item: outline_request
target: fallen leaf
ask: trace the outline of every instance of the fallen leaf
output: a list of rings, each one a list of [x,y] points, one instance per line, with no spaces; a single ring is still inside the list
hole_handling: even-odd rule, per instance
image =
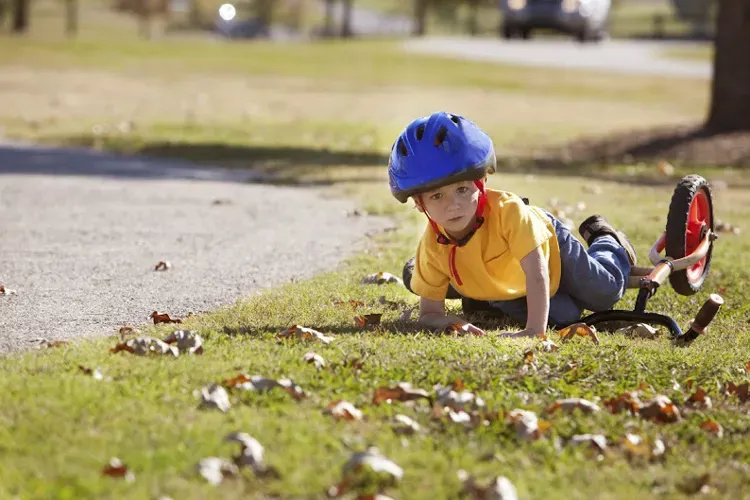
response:
[[[364,306],[364,302],[359,300],[349,299],[351,300],[345,301],[335,301],[332,303],[336,306],[341,306],[348,305],[353,308],[365,307]]]
[[[293,325],[286,330],[276,335],[276,338],[283,339],[295,338],[299,340],[310,341],[318,340],[326,344],[330,344],[334,339],[334,337],[328,337],[321,333],[315,330],[297,325]]]
[[[420,432],[421,428],[418,423],[409,417],[404,415],[399,414],[394,417],[393,429],[394,433],[399,434],[405,434],[410,435],[415,433]]]
[[[658,423],[671,423],[679,421],[681,418],[678,408],[674,405],[668,397],[661,395],[657,395],[639,410],[639,415],[646,420],[652,420]]]
[[[719,438],[723,438],[723,429],[721,425],[717,422],[713,420],[705,420],[698,425],[703,430]]]
[[[652,339],[658,335],[658,330],[650,325],[642,323],[632,325],[628,325],[615,331],[616,334],[623,334],[623,335],[635,338]]]
[[[362,412],[350,403],[342,400],[336,400],[328,405],[328,407],[322,412],[325,414],[330,414],[338,420],[362,420],[363,416]]]
[[[197,333],[187,330],[177,330],[166,337],[163,341],[167,344],[175,344],[180,353],[198,354],[199,355],[203,353],[202,338]]]
[[[121,351],[125,351],[135,355],[144,356],[150,354],[156,354],[161,355],[170,354],[175,357],[179,357],[179,349],[175,346],[170,345],[158,339],[146,336],[129,339],[123,343],[117,344],[114,348],[110,349],[110,353],[117,353]]]
[[[355,324],[361,328],[365,327],[369,325],[379,325],[381,319],[382,313],[376,313],[378,314],[372,313],[374,314],[369,314],[357,316],[354,317]]]
[[[581,410],[585,414],[598,412],[600,411],[600,407],[594,403],[585,399],[575,398],[570,398],[568,399],[562,399],[557,401],[545,410],[549,413],[553,413],[559,410],[569,413],[576,409]]]
[[[291,379],[285,378],[276,380],[257,375],[249,377],[245,374],[240,374],[234,378],[223,381],[221,385],[227,388],[235,388],[243,390],[249,390],[261,392],[270,390],[279,387],[290,395],[296,400],[304,399],[306,395],[302,389]]]
[[[458,391],[454,390],[453,386],[445,386],[437,385],[433,387],[436,395],[435,400],[435,406],[439,408],[443,408],[447,407],[453,410],[462,410],[468,408],[478,409],[484,407],[485,403],[483,399],[468,391]]]
[[[666,448],[662,440],[657,438],[650,444],[638,435],[630,433],[627,433],[621,441],[621,446],[629,457],[631,459],[640,457],[650,459],[656,459],[660,458],[664,455]]]
[[[367,451],[353,453],[342,469],[342,479],[338,484],[329,488],[328,497],[339,497],[349,491],[357,491],[371,495],[381,492],[388,487],[394,486],[403,478],[403,469],[380,453],[378,449],[371,446]]]
[[[687,402],[689,403],[702,405],[705,409],[712,409],[712,403],[710,397],[707,396],[705,391],[702,387],[698,387],[695,392],[688,398]]]
[[[318,368],[323,368],[327,365],[323,357],[313,352],[309,352],[303,355],[303,361],[304,361],[310,364],[314,364]]]
[[[169,270],[172,266],[170,262],[171,261],[160,261],[160,262],[156,264],[154,270],[157,271],[165,271]]]
[[[664,160],[660,160],[657,165],[658,170],[662,175],[667,176],[672,176],[675,170],[673,165],[671,165],[668,161]]]
[[[516,409],[511,411],[507,415],[507,419],[514,427],[517,437],[526,440],[534,440],[539,439],[545,430],[549,427],[549,423],[545,422],[540,425],[540,421],[535,413],[527,410]]]
[[[687,478],[677,485],[678,490],[687,495],[694,495],[698,493],[706,494],[711,492],[710,481],[711,483],[711,477],[709,473],[705,473],[700,476],[695,476]]]
[[[12,295],[16,295],[17,291],[15,290],[6,288],[4,285],[0,285],[0,295],[5,295],[7,296]]]
[[[38,338],[31,341],[37,344],[37,349],[45,349],[61,347],[68,345],[70,341],[58,340],[49,340],[45,338]]]
[[[624,392],[618,396],[604,401],[603,406],[608,409],[611,413],[616,414],[625,411],[627,411],[634,415],[638,414],[642,403],[639,398],[637,392]]]
[[[362,283],[369,284],[377,283],[375,284],[397,283],[403,286],[403,280],[400,278],[390,273],[386,272],[380,272],[365,276],[362,280]]]
[[[595,328],[584,323],[576,323],[565,328],[561,329],[558,333],[563,341],[569,340],[575,336],[589,337],[595,344],[599,344],[600,342],[596,332]]]
[[[523,357],[523,363],[528,365],[533,364],[535,364],[535,355],[533,350],[529,349],[524,352]]]
[[[153,324],[168,323],[182,323],[182,320],[178,319],[171,319],[167,313],[160,314],[154,310],[150,317],[153,319]]]
[[[546,337],[542,340],[542,344],[541,344],[543,353],[544,352],[553,352],[558,350],[560,348],[551,340],[546,338]]]
[[[436,333],[442,333],[449,334],[453,333],[460,336],[465,335],[470,333],[469,328],[469,324],[460,324],[456,323],[448,326],[442,330],[437,330]]]
[[[138,329],[128,326],[124,326],[120,328],[118,332],[122,340],[128,335],[137,335],[141,333]]]
[[[465,470],[458,470],[457,475],[462,484],[462,495],[467,496],[472,500],[519,500],[516,489],[509,479],[503,476],[499,476],[486,485],[482,485],[478,484],[474,477],[469,475]]]
[[[579,365],[578,361],[572,360],[571,360],[563,366],[562,371],[563,373],[571,371],[577,369],[578,365]]]
[[[200,408],[214,408],[226,413],[231,407],[231,405],[227,391],[221,385],[214,383],[201,388],[201,397]]]
[[[372,403],[377,405],[383,402],[389,403],[394,400],[403,402],[421,399],[426,399],[431,405],[432,399],[426,390],[413,388],[411,384],[404,382],[392,387],[383,386],[376,389],[373,398]]]
[[[124,478],[127,482],[131,482],[135,481],[135,476],[133,472],[129,470],[127,466],[117,457],[113,457],[107,465],[101,470],[101,474],[104,476],[119,478]]]
[[[92,370],[93,369],[85,367],[82,365],[78,365],[79,370],[86,375],[92,376],[95,380],[103,380],[103,375],[99,368],[98,367]]]
[[[248,434],[243,432],[230,433],[225,437],[225,441],[239,443],[241,446],[241,452],[233,458],[234,463],[239,468],[246,467],[250,467],[257,476],[271,476],[280,477],[279,473],[272,467],[267,466],[264,461],[264,447],[254,438]]]
[[[600,453],[605,453],[607,449],[607,440],[605,436],[600,434],[584,434],[580,435],[574,435],[570,440],[570,444],[576,445],[580,445],[585,444],[595,449]]]
[[[729,382],[726,389],[726,393],[729,395],[735,395],[739,400],[742,404],[748,400],[750,391],[750,383],[746,382],[742,384],[738,385],[734,384],[733,382]]]
[[[197,466],[198,472],[210,483],[214,485],[219,485],[225,477],[236,477],[239,473],[239,469],[235,464],[228,460],[216,457],[208,457],[200,460]]]

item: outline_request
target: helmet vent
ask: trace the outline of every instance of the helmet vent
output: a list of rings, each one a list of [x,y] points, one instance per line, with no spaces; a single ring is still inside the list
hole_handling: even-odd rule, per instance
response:
[[[397,145],[398,150],[401,155],[405,157],[408,156],[408,151],[404,142],[403,139],[399,139]]]
[[[460,123],[460,119],[459,117],[455,115],[450,114],[448,115],[451,121],[457,125],[461,124]]]
[[[416,130],[416,138],[421,141],[423,137],[425,129],[425,125],[423,124],[421,125],[419,125]]]
[[[447,129],[445,126],[441,126],[437,132],[435,138],[434,142],[434,146],[437,147],[441,146],[445,140],[447,135]]]

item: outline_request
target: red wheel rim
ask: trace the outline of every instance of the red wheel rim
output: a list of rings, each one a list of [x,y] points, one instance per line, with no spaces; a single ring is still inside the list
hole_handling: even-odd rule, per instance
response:
[[[710,229],[712,223],[711,218],[709,198],[704,189],[699,189],[691,202],[690,208],[687,219],[685,238],[685,256],[689,255],[696,250],[702,241],[702,237],[706,230]],[[707,257],[705,257],[686,270],[688,280],[693,283],[700,281],[706,265]]]

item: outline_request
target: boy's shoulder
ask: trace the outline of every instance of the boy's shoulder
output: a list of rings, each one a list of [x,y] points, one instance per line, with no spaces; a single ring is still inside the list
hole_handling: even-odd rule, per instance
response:
[[[492,189],[487,189],[486,192],[487,199],[489,204],[495,206],[502,206],[509,203],[519,203],[524,204],[523,199],[518,195],[512,192]]]

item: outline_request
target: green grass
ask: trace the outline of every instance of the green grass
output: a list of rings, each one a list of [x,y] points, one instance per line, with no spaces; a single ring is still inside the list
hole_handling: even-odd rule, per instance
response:
[[[685,349],[672,345],[665,333],[650,341],[603,334],[600,346],[580,337],[560,344],[559,352],[539,353],[539,340],[500,340],[498,325],[471,318],[491,332],[486,339],[435,335],[398,320],[402,309],[416,305],[418,299],[397,285],[360,285],[363,275],[384,270],[398,275],[412,253],[425,221],[413,210],[389,197],[382,157],[405,120],[420,111],[449,103],[486,126],[504,152],[522,142],[526,147],[638,125],[647,126],[674,114],[680,120],[701,115],[707,83],[644,78],[515,69],[423,58],[416,64],[387,43],[287,45],[212,45],[197,41],[144,43],[123,38],[65,43],[34,36],[24,40],[0,38],[0,82],[10,81],[0,99],[0,122],[11,135],[49,142],[190,158],[240,168],[264,169],[281,177],[335,183],[327,195],[352,197],[371,214],[394,216],[399,229],[373,238],[366,251],[333,272],[241,300],[235,306],[185,319],[183,326],[203,336],[205,354],[171,359],[108,352],[119,340],[113,336],[3,358],[0,368],[0,498],[269,498],[321,498],[328,487],[339,482],[340,469],[352,452],[373,444],[405,470],[403,483],[386,491],[396,498],[455,498],[460,488],[455,472],[462,468],[485,480],[504,474],[516,485],[520,498],[682,498],[682,482],[708,472],[715,497],[736,498],[748,490],[748,408],[722,393],[725,383],[748,381],[750,329],[746,299],[750,265],[750,238],[743,223],[750,215],[749,190],[733,186],[715,193],[716,216],[745,230],[741,235],[723,234],[717,242],[712,271],[702,291],[693,297],[678,297],[667,285],[652,298],[648,309],[670,313],[684,328],[710,292],[720,292],[727,302],[707,334]],[[660,178],[653,166],[585,166],[562,172],[502,171],[490,179],[490,187],[511,190],[546,208],[555,197],[571,205],[583,200],[587,211],[568,215],[577,223],[590,213],[601,213],[628,233],[642,259],[663,228],[675,178]],[[458,379],[500,413],[523,407],[552,424],[538,442],[522,442],[502,416],[474,430],[431,418],[425,403],[372,405],[375,388],[407,381],[432,393],[433,384],[447,384]],[[653,387],[643,396],[666,394],[679,406],[684,419],[674,424],[658,424],[623,414],[548,414],[545,410],[559,397],[608,398],[645,383]],[[197,462],[207,456],[231,457],[238,447],[221,441],[234,431],[246,431],[265,445],[267,462],[280,470],[281,479],[256,478],[249,472],[214,488],[195,472]],[[195,390],[241,374],[293,378],[309,395],[299,402],[278,390],[262,394],[232,392],[229,412],[199,410]],[[627,460],[617,443],[628,431],[667,443],[667,455],[660,461]],[[221,112],[207,113],[194,103],[188,120],[179,104],[149,115],[149,107],[176,97],[194,98],[190,81],[211,75],[212,86],[196,85]],[[280,342],[274,336],[292,324],[313,327],[336,338],[330,345]],[[601,461],[565,443],[574,434],[604,433],[611,448]],[[346,399],[365,412],[364,422],[336,422],[321,410],[336,399]],[[392,433],[390,419],[399,412],[416,418],[425,431],[405,438]],[[44,107],[50,95],[74,93],[81,80],[86,83],[81,107]],[[100,475],[101,468],[116,455],[136,474],[133,483]],[[677,174],[700,172],[710,179],[741,179],[740,172],[682,165]],[[689,408],[688,381],[707,390],[713,409]],[[148,72],[149,84],[160,90],[157,102],[132,89],[135,76]],[[354,325],[354,314],[383,313],[381,326],[362,330]],[[216,102],[255,104],[254,115],[241,119]],[[17,86],[28,92],[24,115],[14,116],[11,96]],[[697,426],[710,417],[725,428],[722,439],[712,438]],[[526,348],[536,349],[537,369],[518,377]],[[322,354],[331,367],[319,370],[301,360],[308,350]],[[306,90],[329,103],[347,102],[345,112],[316,105]],[[144,326],[143,333],[163,338],[176,327]],[[295,114],[266,104],[280,93]],[[140,102],[140,113],[123,114],[112,106]],[[77,366],[102,369],[105,381],[84,375]],[[117,122],[133,118],[133,132],[117,132]],[[663,181],[654,187],[628,183],[639,177]],[[359,309],[335,305],[334,301],[363,300]],[[635,293],[630,290],[620,306],[632,309]],[[103,85],[112,90],[112,100],[98,101]],[[365,359],[360,370],[342,364],[354,358]],[[591,194],[583,188],[596,181],[603,193]],[[391,308],[379,303],[381,294],[398,306]],[[92,133],[93,125],[108,125],[106,133]],[[579,363],[575,370],[562,371],[571,360]],[[459,303],[448,302],[452,312],[460,314]],[[605,173],[614,180],[594,180]]]
[[[563,345],[555,353],[536,353],[538,370],[518,379],[524,348],[539,349],[539,341],[495,338],[460,338],[437,336],[397,322],[402,308],[416,305],[416,298],[396,285],[361,285],[360,277],[379,270],[397,273],[412,251],[422,220],[408,208],[397,204],[398,231],[377,238],[368,254],[352,259],[343,270],[267,292],[229,308],[186,320],[185,326],[205,338],[205,354],[174,359],[144,358],[107,352],[118,342],[112,337],[6,358],[0,368],[0,481],[7,496],[72,498],[97,497],[139,498],[166,495],[178,498],[259,496],[318,497],[337,480],[351,450],[373,445],[405,469],[404,482],[390,493],[400,498],[454,497],[460,487],[454,473],[461,468],[479,476],[506,475],[524,497],[657,498],[657,488],[675,495],[683,479],[709,472],[720,497],[735,495],[749,486],[742,464],[750,460],[745,442],[750,426],[746,408],[720,393],[719,386],[748,379],[743,369],[750,355],[744,284],[748,282],[748,235],[724,236],[717,243],[713,270],[702,292],[693,297],[679,297],[666,286],[651,300],[650,310],[669,312],[685,326],[709,292],[722,290],[727,303],[708,333],[686,349],[672,346],[665,333],[652,342],[602,334],[601,346],[579,338]],[[580,179],[534,178],[509,174],[492,177],[491,185],[519,192],[544,207],[551,196],[588,203],[590,211],[601,212],[629,233],[642,257],[663,224],[670,188],[641,188],[635,216],[631,188],[604,182],[601,196],[585,193]],[[370,402],[375,388],[407,381],[423,389],[460,379],[494,410],[529,409],[551,422],[551,429],[536,443],[517,440],[511,427],[501,419],[473,431],[430,419],[423,403],[412,409],[401,403],[375,406]],[[544,414],[547,407],[561,397],[610,398],[645,382],[680,405],[684,419],[676,424],[657,424],[621,414]],[[205,456],[232,456],[236,446],[223,443],[221,438],[233,431],[249,432],[265,446],[267,460],[283,474],[279,480],[244,477],[213,488],[194,472],[194,465]],[[264,394],[233,393],[228,414],[199,409],[194,392],[206,384],[231,378],[241,372],[275,378],[292,377],[310,396],[297,403],[281,391]],[[664,460],[653,464],[630,464],[616,444],[628,431],[663,440],[669,448]],[[613,445],[602,462],[561,443],[580,433],[603,433]],[[336,337],[331,345],[279,342],[273,337],[293,323],[311,327]],[[716,197],[717,215],[740,222],[748,216],[747,191],[731,191]],[[368,418],[363,422],[335,422],[321,411],[337,398],[353,402]],[[422,435],[403,439],[392,433],[389,419],[398,412],[414,417],[426,430]],[[122,459],[137,476],[134,484],[101,476],[99,471],[113,455]],[[318,370],[300,360],[305,352],[316,351],[333,365],[352,358],[365,358],[361,371],[340,366]],[[691,409],[683,403],[692,392],[685,388],[688,378],[707,390],[714,403],[713,410]],[[364,331],[354,326],[354,314],[383,312],[382,326]],[[388,203],[385,189],[350,188],[360,199],[367,189],[370,211]],[[721,441],[706,435],[697,425],[709,417],[725,428]],[[98,381],[79,372],[78,366],[100,367],[107,381]],[[161,325],[143,331],[161,338],[177,328]],[[366,305],[357,311],[333,302],[360,299]],[[378,303],[380,294],[399,305],[393,310]],[[577,370],[563,374],[562,367],[575,359]],[[223,328],[246,330],[242,335],[226,335]],[[631,290],[621,306],[632,307],[634,295]]]
[[[704,61],[712,61],[714,51],[712,46],[708,46],[704,47],[686,48],[675,49],[664,51],[664,55],[669,58]]]

